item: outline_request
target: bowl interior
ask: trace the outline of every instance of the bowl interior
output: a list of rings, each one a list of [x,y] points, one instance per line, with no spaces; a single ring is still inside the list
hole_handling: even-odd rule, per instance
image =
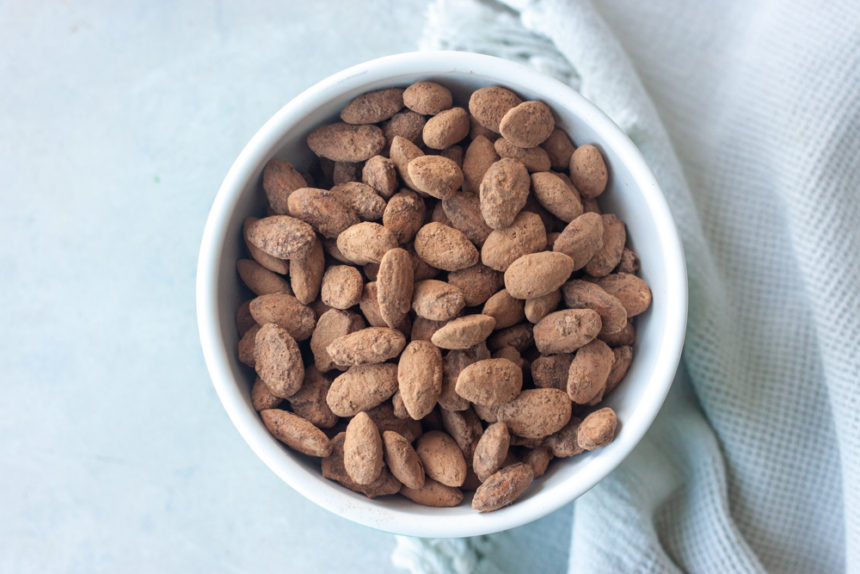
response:
[[[612,470],[632,450],[654,418],[668,390],[679,359],[686,314],[686,279],[680,245],[668,208],[650,172],[635,147],[610,120],[574,91],[561,83],[515,63],[484,56],[448,52],[406,54],[369,62],[327,79],[296,98],[269,121],[242,152],[224,182],[207,223],[198,273],[198,307],[203,348],[213,381],[227,412],[248,443],[269,467],[303,495],[341,516],[381,530],[420,536],[469,536],[507,529],[540,518],[582,494]],[[599,201],[605,211],[616,213],[627,225],[629,243],[641,258],[641,274],[653,292],[653,306],[638,320],[633,362],[625,380],[604,402],[617,412],[620,424],[616,441],[601,450],[553,462],[548,470],[515,505],[486,515],[476,514],[467,503],[455,508],[426,508],[397,497],[370,500],[321,477],[317,461],[292,452],[270,436],[251,406],[249,392],[255,374],[237,360],[235,349],[238,341],[234,317],[238,305],[250,295],[237,278],[234,262],[244,254],[240,231],[244,217],[263,214],[261,170],[270,158],[287,159],[303,170],[313,159],[303,140],[316,125],[335,120],[340,110],[357,94],[384,87],[403,86],[424,79],[440,81],[454,91],[456,105],[466,105],[469,92],[488,85],[506,85],[526,98],[544,100],[555,112],[558,126],[566,130],[577,145],[592,142],[602,150],[610,171],[609,188]]]

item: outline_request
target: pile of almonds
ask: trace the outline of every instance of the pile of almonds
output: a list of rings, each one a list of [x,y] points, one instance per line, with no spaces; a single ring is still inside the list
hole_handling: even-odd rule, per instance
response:
[[[238,308],[239,359],[257,371],[250,398],[270,433],[294,450],[321,459],[321,474],[369,497],[400,494],[420,504],[445,507],[460,504],[464,491],[474,491],[473,509],[493,511],[516,500],[552,461],[605,446],[615,438],[616,414],[599,403],[622,381],[633,358],[634,318],[650,306],[651,290],[637,275],[639,259],[626,245],[626,226],[614,214],[602,213],[596,199],[606,189],[608,174],[601,152],[592,144],[575,147],[544,102],[524,100],[503,86],[485,87],[472,93],[467,108],[456,107],[448,87],[424,80],[404,88],[383,89],[358,96],[341,111],[340,120],[309,133],[306,143],[319,159],[309,172],[298,172],[289,162],[273,159],[265,167],[261,179],[269,210],[265,218],[248,217],[242,230],[249,257],[238,262],[238,275],[256,296]]]

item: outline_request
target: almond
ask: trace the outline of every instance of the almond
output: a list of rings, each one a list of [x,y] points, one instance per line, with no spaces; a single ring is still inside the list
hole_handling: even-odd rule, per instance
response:
[[[437,155],[424,155],[410,161],[407,166],[408,173],[416,189],[438,199],[446,199],[455,193],[463,183],[463,173],[458,165],[453,160]]]
[[[608,293],[597,284],[582,280],[572,280],[564,285],[562,290],[564,295],[566,305],[573,309],[582,309],[586,308],[594,310],[600,315],[602,323],[601,335],[616,333],[627,325],[627,312],[619,299]]]
[[[255,336],[254,367],[258,376],[268,387],[271,393],[282,398],[288,398],[300,389],[305,374],[300,351],[295,339],[284,329],[271,323],[262,326]]]
[[[345,123],[335,123],[322,126],[311,132],[307,138],[307,145],[316,155],[333,161],[354,162],[364,161],[380,153],[383,149],[386,142],[382,131],[379,127],[371,125],[352,125]]]
[[[418,439],[416,451],[422,462],[426,475],[430,478],[450,487],[460,487],[465,480],[467,467],[463,454],[453,439],[444,432],[434,430],[426,433]]]
[[[379,263],[387,250],[397,247],[397,241],[391,231],[381,225],[371,222],[362,222],[349,227],[337,237],[337,246],[340,252],[350,261],[361,266],[370,262]]]
[[[349,181],[333,186],[330,192],[356,214],[361,220],[370,221],[378,220],[382,218],[386,205],[385,200],[379,195],[375,191],[372,187],[364,183],[356,181]]]
[[[483,265],[479,264],[457,271],[448,273],[448,283],[457,287],[463,292],[466,307],[474,307],[484,303],[504,285],[503,274]]]
[[[463,233],[456,229],[440,223],[431,222],[419,229],[415,237],[414,246],[417,254],[431,266],[448,271],[455,271],[469,267],[478,263],[479,257],[478,251]]]
[[[404,488],[413,489],[421,489],[425,484],[425,474],[420,459],[408,440],[399,433],[392,431],[384,431],[382,435],[385,455],[384,460],[392,474],[403,484]]]
[[[248,229],[247,239],[256,247],[268,254],[281,259],[289,259],[306,255],[311,248],[316,237],[312,227],[299,219],[284,215],[275,215],[258,220],[252,223]]]
[[[529,193],[530,181],[528,173],[524,165],[516,159],[504,158],[491,165],[487,170],[480,184],[480,203],[482,215],[488,226],[494,229],[500,229],[510,226],[525,205]]]
[[[333,238],[349,227],[359,222],[358,216],[338,198],[337,194],[327,190],[304,187],[296,190],[289,196],[288,205],[290,215],[307,223],[326,238]]]
[[[506,359],[485,359],[471,364],[465,367],[458,376],[455,388],[457,394],[473,403],[484,406],[496,406],[513,400],[521,391],[523,380],[521,367]]]
[[[248,238],[248,230],[251,224],[259,220],[255,217],[246,217],[243,223],[243,238],[250,254],[252,259],[266,269],[275,273],[282,275],[287,274],[289,270],[289,262],[270,255],[264,252],[252,244]]]
[[[557,308],[562,298],[561,291],[557,289],[542,296],[526,300],[524,308],[525,315],[528,321],[534,324],[538,323],[542,319],[548,314]]]
[[[450,89],[435,82],[427,81],[420,81],[412,84],[403,92],[403,101],[405,106],[411,110],[423,115],[434,115],[451,107],[453,103],[453,99]]]
[[[331,411],[326,402],[326,397],[332,382],[315,367],[311,365],[306,368],[304,380],[301,388],[287,399],[294,413],[306,419],[319,428],[331,428],[337,423],[338,417]]]
[[[381,404],[392,396],[397,389],[397,365],[385,363],[368,365],[354,366],[334,379],[326,397],[326,402],[333,413],[338,416],[345,417],[350,417],[362,411],[366,411]]]
[[[608,177],[607,169],[602,154],[594,145],[582,145],[572,153],[569,164],[570,175],[574,184],[583,197],[591,199],[601,195],[606,188]]]
[[[410,162],[416,158],[424,155],[420,148],[412,142],[407,139],[400,136],[396,136],[391,140],[390,153],[390,159],[395,165],[398,173],[405,184],[410,188],[415,189],[414,184],[409,176],[407,167]]]
[[[449,221],[450,226],[464,233],[467,238],[474,244],[478,246],[482,245],[493,230],[485,222],[481,213],[480,204],[477,194],[473,193],[456,193],[442,201],[442,208]]]
[[[463,497],[463,493],[459,488],[448,486],[429,478],[426,478],[422,487],[416,489],[408,487],[404,485],[400,492],[403,496],[414,502],[425,506],[436,507],[451,507],[459,505],[462,501]]]
[[[476,446],[473,459],[473,467],[479,480],[485,481],[502,466],[507,455],[510,444],[510,436],[507,426],[504,422],[497,422],[487,427]]]
[[[574,270],[579,270],[586,266],[596,253],[602,249],[604,232],[602,217],[598,214],[592,213],[584,213],[573,220],[567,225],[553,244],[553,250],[567,255],[574,261]]]
[[[596,282],[603,290],[620,301],[626,311],[628,317],[634,317],[644,312],[650,305],[652,298],[651,292],[647,284],[640,278],[632,274],[620,272],[605,276]]]
[[[531,174],[531,181],[532,189],[537,200],[546,210],[565,222],[569,222],[583,214],[582,203],[576,190],[557,175],[551,172],[544,171]]]
[[[487,237],[481,248],[481,262],[488,267],[500,271],[505,271],[512,262],[523,255],[543,250],[547,244],[547,237],[544,225],[539,215],[531,212],[520,212],[509,227],[493,230]]]
[[[404,189],[390,197],[382,217],[383,225],[390,230],[400,245],[407,243],[412,240],[416,232],[422,227],[425,217],[425,205],[423,199],[411,190]]]
[[[547,153],[542,147],[532,147],[526,148],[518,147],[503,137],[495,140],[494,145],[494,149],[500,158],[511,158],[520,161],[526,168],[530,172],[547,172],[551,167],[551,163]]]
[[[577,434],[577,441],[582,448],[589,451],[607,445],[614,439],[617,426],[617,418],[615,413],[612,409],[607,407],[591,413],[581,422]]]
[[[241,259],[237,261],[237,271],[240,277],[247,287],[256,295],[261,295],[275,293],[292,293],[290,286],[284,278],[265,268],[255,261],[248,259]]]
[[[310,337],[313,332],[316,320],[313,311],[293,296],[282,293],[262,295],[252,300],[249,307],[251,314],[257,323],[261,325],[273,323],[287,330],[290,335],[298,341],[302,341]]]
[[[490,297],[486,302],[481,313],[494,317],[496,321],[495,329],[503,329],[515,325],[523,320],[524,316],[524,302],[510,296],[506,289],[502,289]]]
[[[499,124],[499,133],[506,139],[516,146],[523,148],[531,148],[539,145],[547,139],[555,128],[555,122],[551,110],[545,103],[538,101],[526,101],[507,111]]]
[[[534,474],[531,466],[523,463],[517,463],[506,467],[487,478],[477,490],[472,501],[472,508],[481,512],[487,512],[497,510],[511,504],[520,497],[531,484],[534,479]]]
[[[427,120],[423,130],[423,139],[426,146],[433,149],[442,150],[459,142],[469,135],[470,127],[469,116],[465,109],[459,107],[455,107],[440,112]]]
[[[466,349],[485,341],[494,328],[495,318],[485,315],[468,315],[450,321],[434,333],[430,340],[437,346],[446,349]]]
[[[393,161],[386,157],[378,155],[370,158],[364,165],[362,169],[362,182],[370,186],[377,193],[382,197],[388,199],[397,191],[397,176],[396,167]]]
[[[413,294],[412,307],[418,316],[435,321],[446,321],[457,316],[465,306],[465,300],[461,289],[443,281],[429,279],[415,283]]]
[[[594,339],[600,331],[602,326],[599,314],[589,309],[569,309],[551,313],[542,319],[534,328],[534,340],[539,351],[544,354],[568,353],[574,351]]]
[[[351,366],[380,363],[399,355],[405,345],[405,336],[399,331],[391,328],[377,327],[369,327],[340,337],[331,342],[326,349],[337,366]]]
[[[504,276],[505,288],[512,297],[522,299],[531,299],[543,296],[560,288],[565,282],[573,271],[573,262],[566,254],[555,252],[546,251],[524,255],[513,262],[506,270]]]
[[[347,265],[335,265],[328,268],[323,276],[320,297],[325,304],[335,309],[345,310],[357,305],[360,300],[364,286],[360,271],[354,267]]]
[[[331,342],[340,337],[364,328],[366,323],[357,313],[333,309],[322,314],[319,319],[310,341],[310,347],[314,357],[314,364],[322,373],[337,367],[326,349]]]
[[[548,138],[540,145],[547,153],[550,159],[552,168],[556,170],[568,169],[571,156],[575,149],[575,146],[566,133],[561,128],[555,128]]]
[[[500,159],[499,155],[496,153],[494,145],[489,139],[483,136],[478,136],[472,140],[465,152],[462,169],[464,176],[464,190],[468,192],[477,193],[484,175],[491,165]]]
[[[602,341],[595,339],[578,350],[570,365],[567,386],[567,392],[571,400],[578,404],[587,404],[597,396],[602,396],[614,361],[614,352]]]
[[[479,89],[471,94],[468,106],[470,112],[476,121],[483,127],[496,133],[500,131],[499,124],[506,113],[511,109],[522,103],[522,99],[510,90],[499,86],[493,86]]]
[[[353,99],[341,112],[340,116],[343,121],[349,124],[374,124],[389,119],[403,107],[403,96],[404,90],[400,88],[388,88],[364,93]]]
[[[603,224],[602,247],[598,249],[585,267],[586,272],[593,277],[602,277],[607,275],[619,264],[626,240],[625,224],[612,214],[601,215]]]
[[[325,267],[325,258],[322,244],[316,237],[309,251],[305,256],[293,258],[291,268],[290,279],[292,290],[298,300],[304,304],[308,304],[315,300],[319,294]]]
[[[407,411],[413,419],[420,420],[432,411],[440,394],[442,385],[443,365],[441,353],[437,347],[428,341],[415,340],[409,343],[402,352],[398,365],[398,379],[400,396]]]
[[[375,424],[365,412],[360,412],[351,419],[346,428],[344,440],[344,467],[350,478],[358,484],[365,485],[370,484],[379,477],[384,466],[382,438]]]
[[[521,437],[539,439],[555,433],[567,424],[571,415],[571,401],[565,392],[557,389],[549,388],[525,389],[513,400],[498,407],[497,414],[499,420],[506,422],[511,432]]]
[[[305,419],[283,410],[275,409],[265,409],[260,414],[266,427],[272,435],[292,448],[304,454],[317,457],[325,457],[330,455],[332,451],[332,445],[330,440],[321,430]]]

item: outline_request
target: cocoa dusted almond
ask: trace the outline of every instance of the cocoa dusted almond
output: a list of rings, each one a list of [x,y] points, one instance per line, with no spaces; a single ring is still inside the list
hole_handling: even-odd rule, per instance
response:
[[[555,123],[551,110],[545,103],[538,101],[527,101],[520,104],[506,112],[499,125],[499,131],[504,138],[510,141],[513,145],[523,148],[531,148],[539,145],[547,139],[554,129]]]
[[[342,231],[359,222],[358,216],[338,198],[336,194],[330,191],[319,189],[303,187],[296,190],[289,196],[288,205],[290,215],[309,224],[322,235],[327,238],[336,238]]]
[[[594,339],[601,330],[602,324],[599,314],[590,309],[569,309],[551,313],[542,319],[534,328],[534,340],[539,351],[544,354],[568,353],[574,351]]]
[[[313,228],[308,224],[298,219],[284,215],[277,215],[259,219],[250,225],[247,232],[248,241],[265,253],[281,259],[290,259],[306,255],[311,248],[315,237]]]
[[[524,101],[512,91],[500,86],[493,86],[479,89],[471,94],[468,106],[473,118],[482,126],[492,132],[499,133],[501,120],[507,112]]]
[[[267,323],[261,327],[255,336],[254,351],[254,367],[258,376],[267,386],[273,395],[283,398],[288,398],[300,389],[304,376],[304,369],[300,350],[294,338],[284,329],[272,323]]]
[[[285,293],[264,294],[250,301],[249,308],[251,315],[259,325],[273,323],[285,329],[294,338],[298,341],[302,341],[310,337],[315,327],[316,320],[313,311],[293,296]]]
[[[422,419],[432,411],[442,390],[443,364],[442,357],[438,347],[427,341],[417,340],[409,343],[402,352],[398,365],[398,381],[400,397],[406,410],[411,418],[418,420]]]
[[[380,153],[386,144],[383,131],[379,127],[371,125],[352,125],[345,123],[336,123],[323,126],[314,130],[308,135],[307,142],[308,146],[316,155],[333,161],[354,162],[364,161]]]
[[[534,480],[534,473],[531,466],[523,463],[516,463],[499,470],[486,479],[477,490],[472,501],[472,508],[481,512],[487,512],[497,510],[513,503],[525,492]]]
[[[574,262],[574,270],[579,270],[586,266],[599,250],[603,249],[603,238],[604,230],[602,217],[596,213],[584,213],[573,220],[569,223],[554,242],[552,249],[557,252],[566,253]]]
[[[469,115],[464,108],[455,107],[440,112],[427,120],[423,130],[423,139],[428,148],[443,150],[452,146],[468,136],[470,129]]]
[[[606,187],[609,176],[601,152],[594,145],[584,145],[572,152],[569,165],[571,179],[576,187],[585,198],[593,199],[603,193]]]
[[[334,414],[341,417],[351,417],[359,412],[371,409],[379,405],[391,397],[397,389],[397,365],[387,363],[356,366],[352,367],[344,373],[335,378],[326,396],[326,401],[329,407]]]
[[[368,263],[379,263],[385,253],[390,249],[397,247],[397,241],[390,230],[379,224],[371,222],[363,222],[354,225],[343,231],[337,238],[337,246],[339,250],[350,262],[360,265],[364,265]]]
[[[383,444],[379,431],[375,424],[365,412],[360,412],[351,419],[346,428],[344,440],[344,466],[349,477],[358,484],[365,485],[370,484],[379,477],[383,469]]]
[[[512,224],[518,214],[525,205],[529,194],[530,180],[528,172],[522,162],[509,158],[503,158],[490,166],[485,173],[479,188],[481,212],[488,226],[494,229],[502,229]]]
[[[272,435],[292,448],[304,454],[317,457],[325,457],[330,455],[332,451],[332,445],[330,440],[322,431],[307,420],[286,411],[275,409],[268,409],[261,411],[261,417],[265,425]]]
[[[572,410],[571,401],[565,392],[557,389],[549,388],[525,389],[512,401],[499,406],[496,412],[499,420],[505,421],[511,432],[521,437],[539,439],[550,435],[558,431],[566,425],[570,419]]]
[[[437,346],[446,349],[467,349],[485,341],[495,326],[495,319],[487,315],[468,315],[450,321],[434,333],[430,340]]]
[[[428,263],[434,267],[448,271],[456,271],[475,265],[479,260],[479,253],[475,247],[461,231],[440,223],[431,222],[419,229],[415,237],[414,246],[417,254]]]
[[[363,494],[371,499],[381,496],[396,494],[400,489],[402,485],[387,469],[383,469],[378,478],[368,485],[361,485],[353,481],[349,476],[344,465],[344,448],[345,432],[340,432],[331,439],[332,450],[331,454],[323,459],[321,463],[322,475],[326,478],[337,482],[349,489]]]
[[[445,199],[451,196],[459,189],[463,182],[463,172],[455,161],[438,155],[425,155],[414,159],[408,163],[407,168],[410,177],[416,189],[438,199]]]
[[[403,101],[406,107],[413,111],[423,115],[434,115],[446,109],[451,108],[453,104],[453,100],[451,92],[447,87],[432,81],[420,81],[410,85],[403,93]]]
[[[388,88],[365,93],[353,99],[342,111],[340,116],[343,121],[349,124],[375,124],[388,119],[398,112],[403,106],[403,96],[404,90],[399,88]]]
[[[396,329],[380,327],[369,327],[340,337],[329,344],[326,350],[337,365],[348,366],[381,363],[400,354],[405,345],[405,335]]]
[[[512,297],[523,299],[532,299],[546,295],[559,289],[565,282],[573,271],[573,262],[566,254],[555,252],[546,251],[524,255],[513,262],[506,270],[504,276],[505,288]]]
[[[477,361],[465,367],[458,376],[455,388],[457,394],[471,402],[483,406],[496,406],[512,400],[520,393],[523,381],[522,370],[519,366],[507,359],[501,358],[494,358]]]
[[[419,457],[410,443],[404,436],[394,431],[386,430],[382,434],[385,456],[385,462],[392,474],[403,484],[404,488],[413,490],[420,489],[425,486],[425,473]]]

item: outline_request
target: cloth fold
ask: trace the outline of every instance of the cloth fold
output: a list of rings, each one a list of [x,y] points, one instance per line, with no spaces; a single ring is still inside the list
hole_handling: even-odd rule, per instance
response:
[[[559,513],[571,526],[567,554],[559,551],[545,522],[490,536],[448,541],[399,538],[393,562],[414,572],[817,572],[860,571],[860,378],[860,27],[860,7],[852,2],[722,3],[683,6],[671,3],[510,0],[505,5],[475,0],[438,0],[430,6],[423,48],[472,50],[523,61],[572,85],[606,112],[640,148],[665,192],[684,243],[690,283],[690,308],[686,346],[678,380],[653,427],[629,458],[603,482]],[[505,548],[521,548],[524,538],[534,542],[526,552],[511,553]]]

